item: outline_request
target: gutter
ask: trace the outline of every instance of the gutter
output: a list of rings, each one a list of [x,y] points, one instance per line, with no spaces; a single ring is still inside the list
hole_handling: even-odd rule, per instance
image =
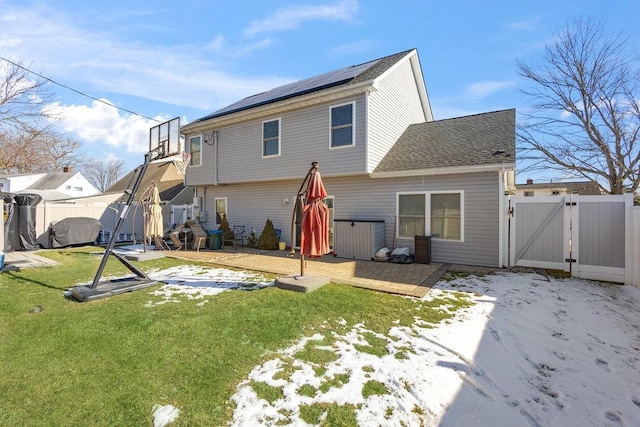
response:
[[[497,164],[462,166],[435,168],[388,171],[372,172],[370,175],[371,178],[393,178],[400,177],[423,176],[430,176],[454,174],[472,173],[498,171],[511,168],[515,168],[515,163],[501,163]]]

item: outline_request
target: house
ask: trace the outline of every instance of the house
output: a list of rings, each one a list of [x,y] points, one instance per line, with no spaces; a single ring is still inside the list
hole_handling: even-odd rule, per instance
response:
[[[534,183],[533,179],[527,179],[526,184],[517,184],[512,192],[513,195],[530,197],[537,196],[564,195],[570,194],[589,195],[601,195],[605,194],[597,182],[593,181],[586,181]]]
[[[1,176],[0,179],[0,192],[9,193],[14,193],[25,189],[46,175],[45,173],[40,173],[36,174],[21,174]]]
[[[55,172],[27,175],[7,176],[0,179],[0,183],[2,187],[1,191],[8,193],[24,193],[37,194],[42,196],[43,200],[57,200],[96,195],[100,192],[79,172],[73,172],[72,167],[64,167],[62,172]]]
[[[259,235],[268,217],[281,232],[281,240],[295,246],[300,242],[297,226],[292,224],[294,200],[311,163],[317,161],[328,195],[325,201],[330,209],[330,243],[338,257],[359,258],[346,241],[369,240],[366,259],[370,259],[376,247],[406,247],[413,252],[416,234],[431,236],[431,261],[492,266],[503,266],[506,251],[504,194],[506,189],[506,177],[515,169],[515,110],[506,110],[436,121],[433,117],[417,51],[409,50],[303,80],[243,99],[182,127],[191,161],[186,173],[186,184],[193,187],[199,205],[204,212],[202,223],[208,229],[217,228],[222,215],[227,214],[230,224],[254,228]]]

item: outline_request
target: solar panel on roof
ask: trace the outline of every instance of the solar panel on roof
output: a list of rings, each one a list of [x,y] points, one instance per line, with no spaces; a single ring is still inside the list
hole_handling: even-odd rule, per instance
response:
[[[196,121],[202,121],[258,106],[304,94],[345,83],[351,80],[369,68],[376,64],[379,60],[375,60],[362,64],[348,67],[309,78],[278,87],[268,91],[245,98]]]

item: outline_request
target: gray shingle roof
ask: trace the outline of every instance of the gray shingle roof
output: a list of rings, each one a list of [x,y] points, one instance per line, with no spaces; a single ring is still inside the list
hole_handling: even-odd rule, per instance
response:
[[[397,62],[411,52],[412,49],[368,62],[340,69],[278,87],[262,93],[247,97],[212,113],[193,122],[195,123],[260,106],[333,87],[364,82],[377,78]]]
[[[515,163],[515,109],[504,110],[430,122],[415,124],[408,127],[377,167],[374,172],[392,172],[468,166],[480,166],[507,163]]]
[[[602,190],[598,183],[594,181],[569,181],[565,182],[560,181],[560,182],[539,183],[525,184],[516,184],[516,189],[525,191],[539,189],[567,189],[568,193],[576,193],[580,195],[599,195],[603,194]]]
[[[50,172],[29,186],[28,189],[39,190],[53,190],[57,189],[64,184],[76,174],[76,172]]]

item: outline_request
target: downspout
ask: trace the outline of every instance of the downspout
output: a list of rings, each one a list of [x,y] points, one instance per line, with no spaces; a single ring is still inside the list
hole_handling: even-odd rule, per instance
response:
[[[213,185],[216,186],[218,185],[218,132],[213,130],[214,155],[214,174]]]
[[[499,173],[499,242],[499,266],[504,267],[505,265],[504,251],[505,245],[505,232],[506,214],[505,199],[506,195],[505,178],[506,171],[504,167],[502,167]]]

